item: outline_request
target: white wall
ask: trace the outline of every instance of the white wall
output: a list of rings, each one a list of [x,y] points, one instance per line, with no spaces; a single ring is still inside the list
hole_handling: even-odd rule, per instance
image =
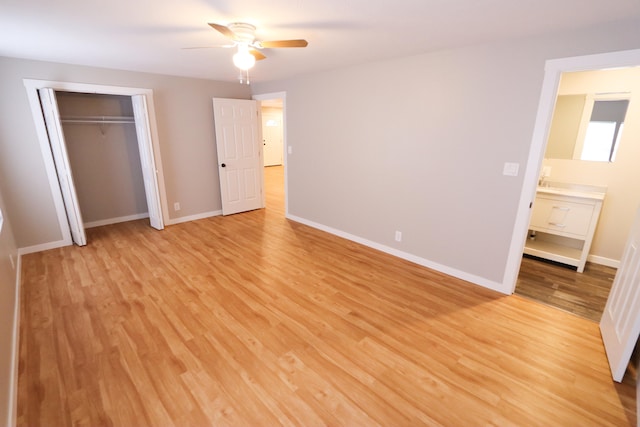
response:
[[[294,78],[286,81],[254,84],[253,94],[287,91],[287,140],[294,150],[288,159],[289,211],[291,215],[409,255],[460,273],[482,279],[509,293],[514,283],[503,283],[520,194],[523,190],[522,178],[528,157],[546,60],[557,58],[640,47],[640,26],[638,22],[619,22],[611,25],[559,34],[418,55]],[[522,167],[518,177],[502,176],[504,162],[516,162]],[[403,231],[403,242],[394,242],[395,230]]]
[[[615,162],[591,162],[576,160],[544,159],[544,165],[551,167],[551,175],[548,180],[581,184],[609,186],[590,253],[591,257],[598,261],[611,265],[620,260],[637,209],[640,204],[640,170],[638,166],[640,158],[640,67],[639,68],[568,73],[564,74],[558,91],[559,95],[618,92],[629,91],[631,95],[619,148]]]
[[[0,234],[0,426],[10,426],[13,422],[9,418],[13,402],[11,398],[14,386],[13,381],[15,372],[12,362],[14,354],[14,328],[18,327],[14,316],[17,312],[16,303],[17,299],[18,263],[17,247],[14,240],[11,223],[1,193],[0,196],[0,210],[3,214],[4,219]]]
[[[0,123],[0,189],[3,193],[11,217],[16,241],[21,248],[58,241],[62,239],[36,133],[23,82],[24,78],[144,88],[153,90],[167,200],[170,210],[170,220],[219,211],[221,207],[211,98],[218,97],[250,99],[250,90],[246,85],[160,75],[0,57],[0,115],[5,118]],[[175,202],[181,203],[181,210],[175,213],[172,208]]]

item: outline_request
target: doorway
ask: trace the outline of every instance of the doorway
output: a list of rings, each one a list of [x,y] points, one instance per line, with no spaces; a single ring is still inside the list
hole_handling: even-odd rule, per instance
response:
[[[105,225],[148,217],[148,208],[146,200],[131,97],[115,95],[99,95],[68,92],[57,92],[56,97],[60,113],[66,146],[83,221],[85,229]]]
[[[263,150],[263,162],[265,167],[279,166],[283,165],[284,148],[282,110],[282,100],[280,99],[261,101]]]
[[[266,198],[266,207],[286,217],[288,213],[287,192],[288,187],[287,180],[287,162],[286,117],[286,96],[285,92],[254,95],[253,99],[261,102],[263,146],[264,160],[264,171]],[[269,121],[275,119],[275,123]]]
[[[626,51],[547,61],[545,74],[528,162],[524,178],[524,186],[520,201],[505,278],[506,282],[512,284],[512,292],[515,291],[516,283],[522,260],[522,254],[531,215],[531,204],[534,200],[540,172],[542,170],[544,153],[562,73],[569,72],[610,68],[634,67],[640,64],[640,50]]]
[[[149,214],[153,228],[161,229],[164,225],[164,220],[168,215],[160,157],[158,142],[152,91],[148,89],[118,87],[62,82],[46,81],[25,79],[24,81],[37,133],[59,225],[63,239],[32,249],[42,250],[69,245],[78,240],[72,233],[72,229],[85,231],[81,219],[71,224],[67,208],[69,204],[61,188],[52,143],[50,146],[49,131],[62,136],[61,123],[55,100],[55,91],[74,93],[85,93],[101,95],[109,95],[130,97],[133,103],[133,115],[138,139],[139,153]],[[53,97],[49,96],[50,106],[55,106],[52,116],[56,128],[55,132],[47,126],[41,105],[40,95],[45,92],[54,93]],[[71,184],[71,193],[75,193],[75,188]],[[62,144],[57,143],[59,147],[67,148]],[[70,172],[66,171],[67,177],[71,177]]]
[[[516,289],[516,293],[599,322],[617,268],[636,209],[640,202],[640,176],[636,164],[640,154],[640,126],[636,125],[640,120],[640,67],[629,67],[612,70],[591,70],[562,73],[556,103],[540,176],[543,183],[536,199],[539,203],[560,200],[546,189],[576,186],[583,188],[595,186],[603,191],[602,209],[593,210],[596,223],[593,247],[589,237],[588,243],[562,236],[575,236],[566,232],[565,224],[547,233],[546,219],[539,217],[544,204],[537,207],[536,226],[530,226],[525,252],[542,257],[523,259]],[[588,255],[589,262],[583,272],[579,268],[577,273],[557,265],[549,265],[547,258],[557,261],[574,253],[578,265],[585,265],[577,260]],[[587,146],[582,143],[589,140],[606,149],[608,156],[598,159],[584,156]],[[600,139],[589,138],[589,131],[613,125],[615,135],[603,132]],[[558,205],[566,204],[565,212],[574,211],[574,206],[589,206],[584,198],[568,199],[582,204],[554,201]],[[625,111],[611,110],[619,103],[624,99]],[[559,217],[560,211],[551,216]],[[615,150],[610,149],[615,142]],[[610,152],[618,153],[611,157]]]

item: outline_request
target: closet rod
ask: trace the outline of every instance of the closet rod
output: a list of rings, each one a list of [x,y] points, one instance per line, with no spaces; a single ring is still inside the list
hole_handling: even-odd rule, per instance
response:
[[[78,124],[106,124],[129,123],[135,123],[134,117],[130,116],[70,116],[61,118],[61,123]]]

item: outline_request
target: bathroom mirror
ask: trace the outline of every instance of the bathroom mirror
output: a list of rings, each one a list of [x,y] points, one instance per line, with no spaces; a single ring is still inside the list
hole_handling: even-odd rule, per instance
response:
[[[581,94],[559,95],[556,101],[545,157],[552,159],[566,159],[609,162],[614,162],[624,126],[624,122],[629,102],[629,93],[616,93],[614,94]]]

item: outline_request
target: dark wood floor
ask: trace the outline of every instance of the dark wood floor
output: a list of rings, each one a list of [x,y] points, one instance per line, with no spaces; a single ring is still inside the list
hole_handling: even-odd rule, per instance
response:
[[[531,257],[524,256],[522,262],[516,288],[516,294],[535,300],[556,308],[569,312],[599,323],[617,269],[593,263],[587,263],[583,273],[579,273],[569,267]]]
[[[152,230],[144,220],[88,229],[89,246],[56,249],[23,256],[18,394],[18,425],[26,426],[482,426],[636,426],[634,376],[627,374],[622,384],[613,383],[596,323],[515,295],[506,296],[283,218],[281,193],[267,197],[267,209],[173,225],[162,231]],[[280,169],[268,169],[269,178],[279,179]]]

